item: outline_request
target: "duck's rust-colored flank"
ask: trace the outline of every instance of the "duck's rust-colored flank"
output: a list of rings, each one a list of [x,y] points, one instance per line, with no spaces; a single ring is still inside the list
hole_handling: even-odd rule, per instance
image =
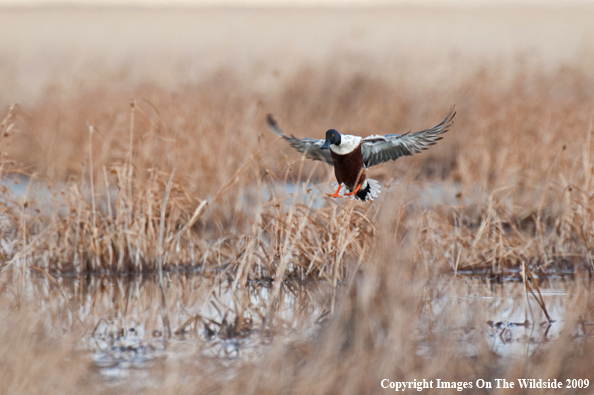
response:
[[[356,187],[363,183],[366,179],[366,175],[364,170],[362,153],[361,152],[361,143],[360,145],[350,153],[342,155],[338,154],[331,150],[331,154],[334,165],[335,176],[339,184],[344,183],[350,191],[354,191]]]

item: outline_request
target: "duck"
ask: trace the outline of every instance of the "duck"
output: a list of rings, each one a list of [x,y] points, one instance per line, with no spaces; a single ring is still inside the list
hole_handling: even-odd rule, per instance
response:
[[[414,133],[377,135],[372,135],[365,137],[339,133],[336,129],[326,130],[325,139],[304,138],[300,139],[292,135],[288,136],[284,134],[271,114],[267,114],[267,123],[272,132],[286,141],[295,149],[303,154],[306,158],[325,162],[333,166],[337,182],[333,185],[337,188],[335,192],[327,195],[333,198],[351,197],[363,201],[373,200],[379,195],[381,187],[377,181],[367,177],[366,172],[370,167],[406,156],[422,152],[442,139],[442,134],[446,133],[453,124],[453,118],[457,114],[453,105],[447,116],[437,125],[431,128]],[[341,197],[340,191],[344,191]]]

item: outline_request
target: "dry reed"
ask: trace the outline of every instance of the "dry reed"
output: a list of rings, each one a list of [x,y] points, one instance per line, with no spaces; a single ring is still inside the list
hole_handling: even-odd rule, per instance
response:
[[[281,195],[263,203],[264,191],[276,196],[274,183],[328,180],[318,169],[281,145],[265,128],[262,115],[269,109],[247,103],[264,100],[251,91],[226,99],[211,94],[207,83],[187,92],[182,101],[153,89],[150,101],[134,100],[127,115],[111,105],[111,96],[100,89],[89,94],[102,106],[115,113],[106,117],[92,115],[84,105],[89,99],[80,97],[77,102],[43,101],[29,115],[12,106],[3,124],[4,134],[15,140],[13,130],[28,130],[19,134],[6,154],[15,162],[3,161],[3,171],[35,168],[34,177],[43,178],[55,195],[51,211],[26,196],[11,207],[13,222],[5,227],[12,249],[4,251],[8,262],[25,261],[53,272],[145,272],[155,270],[159,258],[165,267],[187,270],[235,267],[242,279],[276,276],[277,263],[288,268],[287,257],[305,273],[315,269],[318,276],[333,277],[332,264],[345,251],[356,260],[368,253],[372,225],[367,218],[377,215],[378,208],[345,204],[318,209],[309,195],[321,192],[296,190],[295,196],[310,203],[284,203]],[[576,71],[562,70],[552,76],[521,74],[509,84],[496,85],[497,75],[480,72],[448,96],[461,110],[455,127],[438,146],[424,154],[378,168],[374,176],[385,181],[390,173],[398,175],[408,167],[409,179],[427,180],[444,179],[459,192],[455,206],[437,205],[406,219],[424,223],[420,252],[431,256],[430,266],[454,270],[488,270],[493,276],[519,269],[524,260],[536,274],[591,268],[590,248],[594,242],[589,197],[592,193],[590,153],[592,97],[588,78]],[[378,81],[358,75],[344,81],[317,75],[300,75],[278,94],[278,114],[292,133],[297,125],[308,130],[322,130],[321,122],[330,115],[344,132],[377,130],[396,131],[385,126],[412,123],[403,103],[415,98],[404,89],[397,97]],[[433,122],[437,109],[423,106],[414,124],[421,128]],[[178,175],[172,182],[169,200],[164,205],[165,185],[174,166]],[[85,116],[92,123],[86,137],[78,126]],[[282,106],[294,101],[302,105],[293,113]],[[60,108],[68,108],[72,124],[66,124]],[[80,150],[75,142],[88,138],[88,149]],[[218,75],[211,83],[215,85],[227,77]],[[127,148],[122,130],[128,124]],[[328,241],[341,239],[345,244],[338,246]],[[400,222],[405,230],[412,222]],[[31,148],[28,141],[40,142]]]
[[[479,70],[455,88],[417,87],[400,80],[399,89],[370,77],[304,71],[267,96],[244,88],[229,96],[217,89],[221,82],[232,83],[233,76],[223,74],[174,96],[152,86],[138,87],[131,110],[122,95],[99,88],[72,99],[45,98],[26,112],[15,106],[8,110],[0,144],[12,139],[1,166],[6,185],[20,173],[30,174],[26,193],[18,197],[6,186],[2,202],[2,273],[25,272],[33,266],[52,279],[59,274],[153,273],[161,263],[165,273],[195,271],[214,281],[212,290],[226,283],[234,296],[215,321],[194,310],[169,316],[173,337],[182,337],[199,327],[219,338],[239,338],[253,331],[274,332],[275,325],[291,328],[280,312],[284,298],[296,286],[318,282],[330,285],[331,295],[312,336],[289,341],[283,335],[271,340],[262,357],[210,372],[199,358],[165,364],[162,383],[146,392],[195,393],[375,393],[382,379],[446,379],[450,381],[523,377],[540,374],[559,379],[591,377],[591,332],[593,295],[588,285],[577,283],[559,340],[509,362],[489,348],[484,333],[489,317],[470,301],[468,312],[451,303],[438,312],[418,295],[445,292],[440,274],[482,273],[503,280],[516,276],[539,300],[539,282],[552,273],[577,275],[592,269],[593,233],[591,139],[594,80],[576,70],[564,69],[552,74],[520,73],[509,83],[500,83],[495,71]],[[290,134],[314,137],[330,125],[347,133],[403,132],[433,125],[454,102],[459,112],[453,129],[429,152],[372,170],[371,175],[385,185],[381,200],[368,204],[322,198],[329,187],[330,170],[305,161],[267,132],[263,116],[272,111]],[[425,206],[414,187],[432,184],[456,191],[453,205],[443,200]],[[51,190],[50,204],[32,197],[39,182]],[[253,289],[266,290],[266,303],[256,306],[249,295]],[[14,312],[7,314],[20,326],[27,325],[27,319]],[[546,322],[539,312],[533,312],[531,321]],[[290,183],[298,185],[292,194],[282,191]],[[17,335],[3,334],[3,338],[20,340]],[[135,299],[128,293],[118,301]],[[542,301],[542,315],[549,310]]]

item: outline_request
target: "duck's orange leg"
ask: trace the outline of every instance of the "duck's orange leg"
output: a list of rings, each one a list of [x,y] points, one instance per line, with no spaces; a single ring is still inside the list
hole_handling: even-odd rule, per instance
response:
[[[339,195],[339,192],[342,186],[342,184],[339,184],[337,189],[335,193],[333,194],[326,194],[329,196],[334,198],[338,198],[342,196]]]
[[[361,184],[359,184],[355,190],[351,192],[343,194],[345,195],[343,196],[351,196],[355,194],[360,190],[361,186]]]

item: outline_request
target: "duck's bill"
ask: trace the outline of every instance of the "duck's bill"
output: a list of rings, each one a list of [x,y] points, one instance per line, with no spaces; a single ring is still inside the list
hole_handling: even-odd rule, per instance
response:
[[[330,141],[329,140],[325,140],[325,141],[319,148],[323,150],[328,149],[329,149],[330,145]]]

